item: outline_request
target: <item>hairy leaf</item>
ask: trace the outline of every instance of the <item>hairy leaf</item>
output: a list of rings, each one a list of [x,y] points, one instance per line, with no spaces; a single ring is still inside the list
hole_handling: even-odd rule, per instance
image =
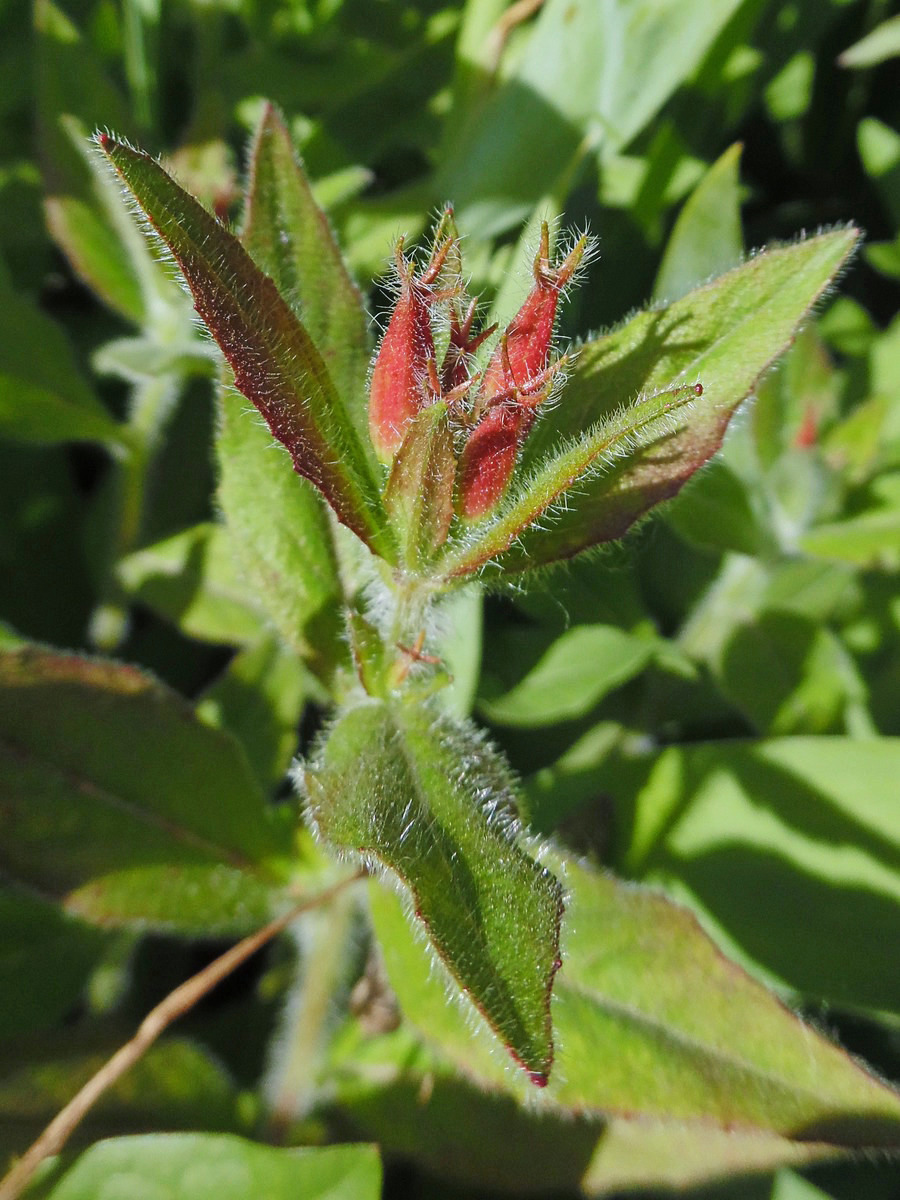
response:
[[[335,848],[380,863],[396,874],[411,894],[414,913],[461,993],[468,997],[535,1083],[545,1085],[553,1059],[549,999],[557,964],[561,891],[554,877],[517,846],[512,814],[515,799],[505,765],[470,727],[433,716],[431,712],[373,702],[348,711],[334,726],[317,759],[302,773],[311,817],[323,837]]]
[[[272,818],[238,745],[228,736],[203,724],[180,697],[132,667],[34,649],[0,655],[0,805],[4,827],[0,864],[8,875],[63,899],[68,909],[93,921],[203,932],[244,930],[264,920],[277,893],[282,869],[275,864],[288,851],[287,831]]]
[[[369,449],[366,383],[370,357],[366,317],[360,292],[350,277],[326,217],[316,201],[305,173],[297,161],[289,132],[277,111],[268,104],[263,111],[251,151],[247,205],[241,240],[257,265],[269,275],[305,326],[323,358],[341,401],[346,405],[363,447]]]
[[[620,882],[569,861],[564,868],[568,911],[562,937],[563,965],[554,988],[553,1015],[559,1065],[547,1092],[547,1102],[570,1112],[643,1117],[716,1129],[773,1132],[785,1137],[848,1146],[900,1146],[900,1096],[863,1071],[851,1058],[801,1022],[765,989],[722,956],[689,913],[657,893]],[[395,900],[373,896],[373,915],[392,985],[408,1018],[469,1073],[495,1086],[512,1087],[486,1044],[458,1027],[429,971],[427,957],[410,937]]]
[[[391,559],[393,547],[374,474],[360,440],[336,392],[327,367],[312,338],[284,300],[273,281],[258,268],[240,242],[148,156],[102,133],[98,141],[175,257],[192,292],[196,308],[233,367],[237,387],[259,409],[276,438],[289,450],[296,470],[320,489],[341,521],[374,550]]]
[[[447,555],[446,574],[462,575],[490,562],[495,573],[512,574],[571,556],[594,544],[620,537],[635,520],[661,501],[671,497],[719,447],[730,418],[769,365],[787,348],[796,330],[856,246],[857,230],[842,229],[760,254],[720,278],[664,308],[642,312],[618,331],[581,346],[560,404],[533,431],[510,494],[497,515],[475,531],[462,549]],[[685,403],[686,385],[702,384],[703,394]],[[618,407],[636,395],[625,409]]]

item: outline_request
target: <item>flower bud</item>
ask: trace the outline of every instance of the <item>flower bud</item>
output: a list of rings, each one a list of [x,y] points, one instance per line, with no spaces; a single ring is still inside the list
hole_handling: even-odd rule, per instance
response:
[[[428,403],[428,369],[436,354],[430,316],[436,299],[431,287],[440,270],[450,245],[446,240],[441,246],[436,246],[427,269],[418,278],[402,254],[402,244],[397,247],[397,261],[401,282],[401,290],[376,357],[370,381],[369,420],[370,435],[377,454],[382,461],[389,462],[399,448],[412,418]]]
[[[516,389],[525,389],[548,366],[553,332],[560,294],[575,272],[588,246],[588,237],[582,236],[560,265],[552,266],[549,259],[549,231],[546,222],[542,227],[540,247],[534,262],[534,286],[517,314],[506,330],[505,345],[498,346],[487,366],[480,386],[476,409],[486,407],[494,397]]]

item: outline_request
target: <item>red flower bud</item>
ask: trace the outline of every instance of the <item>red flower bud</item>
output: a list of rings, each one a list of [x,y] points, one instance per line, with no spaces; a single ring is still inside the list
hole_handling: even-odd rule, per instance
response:
[[[459,512],[465,520],[477,520],[492,511],[499,501],[508,483],[515,465],[519,446],[529,430],[534,417],[533,411],[514,403],[500,402],[490,409],[470,434],[461,455],[459,479]]]
[[[542,226],[541,241],[533,269],[535,283],[524,303],[506,331],[504,349],[502,343],[494,353],[484,373],[475,410],[488,404],[493,397],[518,389],[525,389],[547,366],[560,293],[575,273],[588,245],[588,237],[582,236],[560,265],[552,266],[549,259],[549,231],[546,223]]]
[[[431,311],[436,299],[431,287],[440,270],[450,245],[448,240],[434,250],[430,263],[421,276],[416,277],[411,266],[402,256],[402,244],[397,247],[397,260],[401,283],[401,290],[375,360],[370,383],[369,418],[370,435],[377,454],[384,461],[390,461],[400,446],[411,420],[429,401],[428,381],[429,365],[434,360],[435,350],[431,322]]]

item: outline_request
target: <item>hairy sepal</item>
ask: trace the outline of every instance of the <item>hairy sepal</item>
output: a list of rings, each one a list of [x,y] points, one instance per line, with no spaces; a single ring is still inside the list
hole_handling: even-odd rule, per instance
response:
[[[375,552],[393,561],[394,547],[375,479],[356,432],[336,392],[327,367],[314,342],[269,277],[258,268],[240,242],[147,155],[103,133],[97,141],[176,260],[193,296],[195,307],[234,370],[237,388],[258,408],[275,437],[289,450],[296,470],[320,490],[341,521]]]
[[[697,398],[696,384],[641,399],[571,441],[524,478],[516,481],[496,516],[473,528],[463,544],[449,551],[440,568],[447,580],[467,576],[489,564],[505,568],[507,555],[527,530],[533,537],[554,538],[553,520],[542,530],[535,525],[547,514],[551,518],[568,506],[579,504],[578,493],[594,480],[603,480],[617,460],[638,463],[640,454],[653,447],[674,441],[689,419],[688,412]],[[635,517],[622,524],[613,511],[607,515],[607,528],[616,530],[608,536],[619,536]],[[706,453],[706,458],[718,447],[718,441]]]
[[[553,1062],[550,997],[559,957],[562,890],[552,874],[528,856],[520,846],[513,787],[505,764],[472,727],[438,715],[431,708],[370,701],[345,712],[332,728],[312,763],[298,771],[310,818],[321,837],[336,850],[387,869],[402,883],[415,918],[451,977],[454,991],[468,998],[535,1084],[545,1085]]]

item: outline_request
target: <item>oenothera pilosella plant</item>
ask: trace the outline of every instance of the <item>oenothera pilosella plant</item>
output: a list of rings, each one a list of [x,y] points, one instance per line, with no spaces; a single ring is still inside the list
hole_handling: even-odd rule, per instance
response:
[[[97,141],[182,272],[198,311],[234,373],[222,390],[220,503],[238,558],[275,626],[330,687],[336,712],[314,755],[296,768],[309,822],[334,852],[383,868],[401,883],[413,916],[446,969],[449,987],[469,1000],[536,1084],[546,1084],[553,1060],[550,995],[560,962],[561,884],[539,861],[516,816],[516,786],[501,756],[472,725],[448,714],[439,691],[447,677],[435,648],[435,615],[447,593],[476,579],[497,587],[614,538],[679,489],[720,447],[729,420],[840,270],[858,239],[854,228],[839,229],[767,251],[673,303],[637,314],[619,328],[560,356],[553,347],[560,298],[587,261],[591,243],[583,236],[554,254],[544,225],[522,305],[505,329],[478,326],[475,298],[467,295],[460,240],[450,208],[441,213],[427,250],[417,258],[400,241],[394,252],[396,297],[373,361],[363,306],[277,115],[267,109],[254,141],[242,233],[238,238],[177,185],[154,159],[105,133]],[[243,398],[252,402],[302,478],[286,486],[286,464],[260,449],[260,431]],[[302,551],[289,581],[270,568],[267,542],[291,536]]]

